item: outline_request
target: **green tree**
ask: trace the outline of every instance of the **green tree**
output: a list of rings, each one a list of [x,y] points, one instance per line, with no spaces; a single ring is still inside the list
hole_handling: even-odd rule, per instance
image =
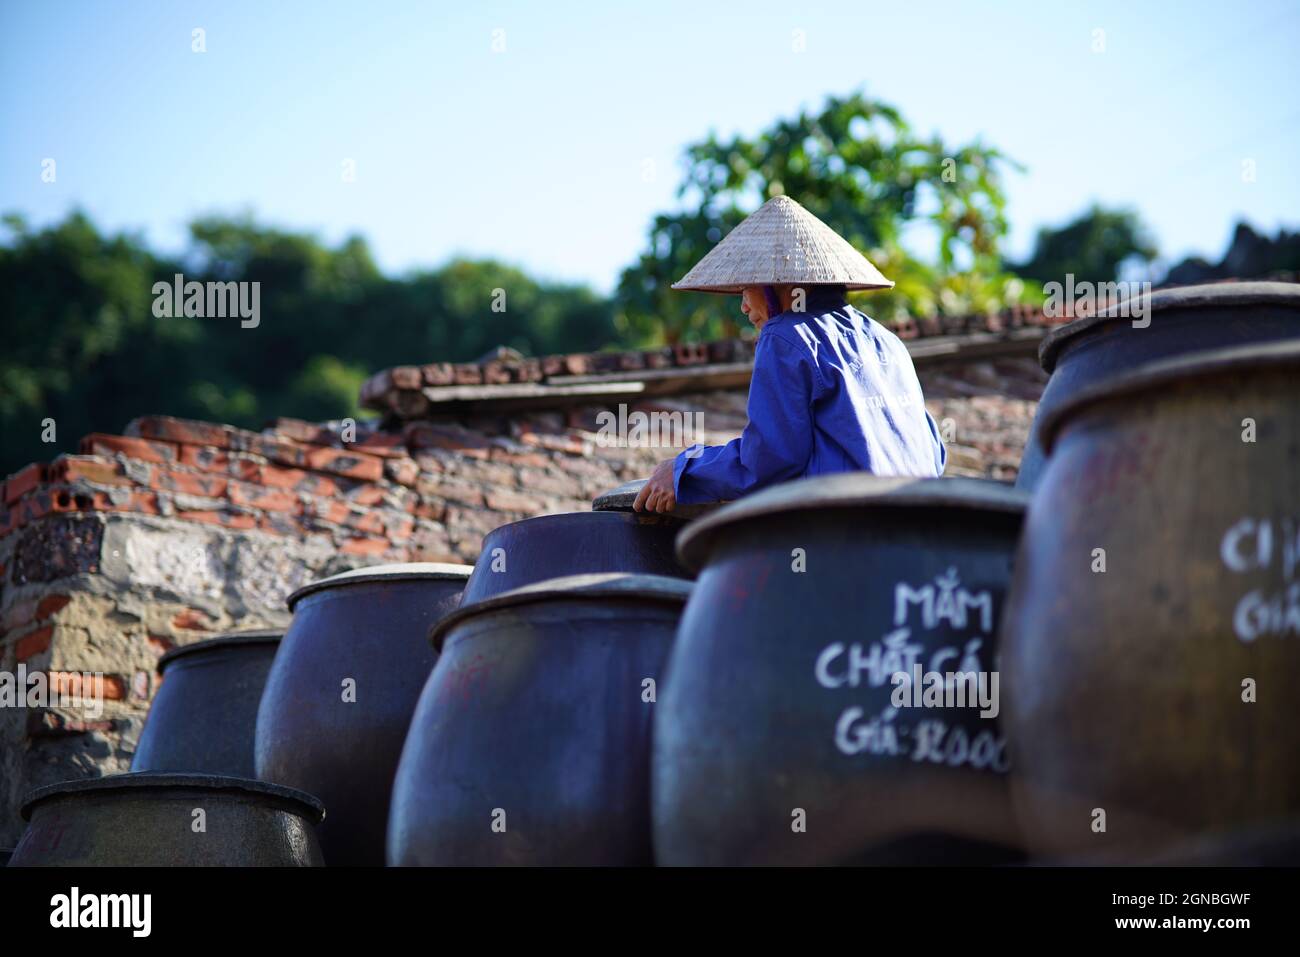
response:
[[[897,285],[892,291],[872,293],[865,308],[882,320],[896,319],[906,314],[960,313],[1001,308],[1020,288],[1002,269],[998,244],[1007,231],[1002,175],[1011,162],[999,152],[978,142],[958,146],[914,133],[895,108],[859,94],[831,99],[819,112],[782,120],[752,139],[737,137],[722,142],[712,135],[686,149],[688,172],[677,193],[686,210],[655,217],[646,249],[620,279],[618,327],[640,341],[699,339],[734,333],[741,318],[735,298],[671,291],[669,287],[765,199],[783,193],[796,199],[872,260]],[[907,249],[918,243],[929,246],[929,255],[918,256]]]
[[[135,415],[162,413],[258,428],[276,415],[320,419],[362,414],[356,405],[360,384],[369,373],[389,366],[437,361],[471,361],[499,344],[531,354],[591,350],[616,339],[611,302],[583,287],[540,282],[517,268],[491,261],[456,260],[436,269],[390,279],[379,272],[364,240],[354,236],[331,248],[310,235],[263,227],[248,217],[206,217],[191,224],[191,245],[178,262],[153,254],[137,236],[103,236],[85,216],[76,212],[54,226],[34,232],[19,217],[9,217],[0,252],[0,318],[7,344],[0,352],[0,475],[73,449],[76,440],[88,431],[118,431]],[[260,324],[243,329],[237,319],[155,318],[153,284],[171,281],[177,272],[187,280],[260,282]],[[51,446],[41,442],[41,422],[54,418],[59,442]]]
[[[1023,263],[1007,263],[1007,268],[1019,275],[1040,285],[1051,282],[1064,282],[1066,274],[1073,274],[1077,282],[1113,282],[1120,278],[1121,265],[1131,262],[1149,263],[1157,256],[1157,247],[1135,211],[1103,208],[1096,204],[1065,226],[1039,229],[1032,255]]]

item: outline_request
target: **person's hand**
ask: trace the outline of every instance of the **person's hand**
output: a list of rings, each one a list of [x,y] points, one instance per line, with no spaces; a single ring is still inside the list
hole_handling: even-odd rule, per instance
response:
[[[672,511],[676,505],[674,486],[674,459],[670,458],[660,463],[639,493],[633,505],[634,510],[666,513]]]

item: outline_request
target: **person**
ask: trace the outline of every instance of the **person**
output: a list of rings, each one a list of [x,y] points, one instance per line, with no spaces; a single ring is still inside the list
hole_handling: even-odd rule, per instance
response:
[[[846,302],[847,290],[892,288],[892,284],[866,258],[793,199],[777,195],[744,220],[672,288],[741,295],[741,310],[759,331],[748,401],[748,424],[738,438],[722,446],[694,445],[657,466],[633,504],[637,511],[670,512],[677,505],[733,500],[770,485],[807,476],[858,470],[880,475],[930,477],[942,475],[947,456],[935,422],[925,408],[922,390],[905,345],[885,327]]]

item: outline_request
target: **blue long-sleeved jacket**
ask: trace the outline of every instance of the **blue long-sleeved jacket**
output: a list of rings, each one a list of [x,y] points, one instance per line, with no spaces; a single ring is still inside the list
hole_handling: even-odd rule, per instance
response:
[[[722,446],[692,446],[676,456],[673,483],[678,503],[687,504],[735,499],[760,488],[786,480],[829,473],[860,470],[882,475],[932,477],[942,474],[947,457],[934,420],[924,408],[922,391],[906,347],[893,333],[836,296],[820,295],[814,288],[800,313],[788,311],[769,318],[758,339],[747,407],[749,422],[740,437]]]

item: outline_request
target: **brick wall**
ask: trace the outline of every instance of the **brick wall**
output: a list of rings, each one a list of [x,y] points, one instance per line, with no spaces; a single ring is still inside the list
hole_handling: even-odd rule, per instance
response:
[[[280,419],[261,432],[155,416],[134,420],[121,435],[93,434],[82,439],[77,452],[23,468],[0,486],[0,671],[43,670],[66,686],[81,671],[105,673],[105,710],[94,720],[64,709],[0,708],[0,846],[12,845],[22,831],[16,808],[23,793],[44,783],[127,770],[154,689],[156,659],[167,649],[226,629],[286,625],[285,598],[311,580],[364,564],[406,561],[475,561],[483,535],[498,525],[538,514],[586,510],[595,495],[644,474],[672,448],[610,448],[598,442],[597,417],[611,402],[568,403],[562,408],[442,409],[435,403],[403,399],[406,417],[389,408],[382,428],[362,426],[344,443],[342,426]],[[920,368],[929,410],[951,433],[949,474],[1013,478],[1044,377],[1031,357],[1000,358]],[[631,411],[702,412],[706,443],[727,441],[746,424],[744,386],[656,396],[631,402]],[[660,368],[734,361],[738,353],[705,347],[683,356],[663,354]],[[481,387],[523,380],[488,364],[477,371]],[[452,381],[473,377],[448,366]],[[615,353],[600,366],[622,366]],[[393,382],[392,370],[371,381]],[[569,375],[573,363],[549,371]]]

